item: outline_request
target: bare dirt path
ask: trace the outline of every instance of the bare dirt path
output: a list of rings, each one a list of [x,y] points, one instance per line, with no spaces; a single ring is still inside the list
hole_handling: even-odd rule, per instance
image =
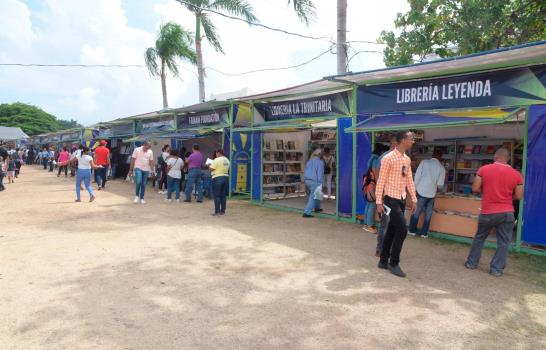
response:
[[[256,207],[242,201],[229,201],[227,217],[215,218],[210,216],[212,204],[165,204],[160,196],[148,191],[148,205],[132,205],[132,186],[122,181],[110,182],[107,191],[97,193],[97,202],[74,203],[73,180],[56,177],[36,168],[24,167],[22,177],[0,194],[2,212],[0,230],[0,349],[441,349],[546,349],[546,273],[540,260],[523,257],[511,258],[504,278],[496,279],[486,273],[491,251],[486,251],[480,270],[468,271],[462,266],[469,247],[413,238],[406,241],[401,263],[409,278],[400,279],[376,268],[374,252],[375,238],[354,225],[326,219],[302,219],[299,215]]]

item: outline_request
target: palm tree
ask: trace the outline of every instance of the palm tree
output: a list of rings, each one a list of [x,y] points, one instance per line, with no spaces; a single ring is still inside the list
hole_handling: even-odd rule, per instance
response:
[[[292,3],[295,11],[298,16],[300,20],[306,24],[309,24],[310,20],[315,17],[316,13],[315,10],[315,6],[312,0],[288,0],[288,4]]]
[[[179,71],[176,63],[177,59],[188,61],[194,64],[196,63],[196,56],[195,52],[191,47],[193,40],[191,34],[179,25],[169,21],[168,23],[161,25],[158,37],[155,43],[155,47],[148,48],[145,53],[145,60],[147,68],[152,76],[160,76],[163,96],[163,108],[168,108],[166,81],[167,69],[171,72],[174,77],[180,77]]]
[[[244,0],[176,0],[194,14],[196,19],[195,45],[196,51],[196,59],[198,72],[199,90],[199,98],[200,102],[205,101],[205,73],[202,50],[202,39],[206,38],[208,42],[212,45],[216,52],[224,53],[216,28],[206,10],[221,11],[243,18],[249,22],[253,22],[257,20],[250,5]],[[200,34],[203,29],[204,35]]]

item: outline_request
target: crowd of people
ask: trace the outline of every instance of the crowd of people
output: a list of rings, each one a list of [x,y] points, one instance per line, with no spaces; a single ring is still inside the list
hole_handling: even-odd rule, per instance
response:
[[[145,195],[147,186],[151,181],[153,188],[157,186],[159,194],[163,195],[166,203],[173,203],[173,195],[176,203],[180,203],[181,192],[184,196],[184,202],[192,202],[193,197],[197,203],[202,203],[205,196],[209,198],[214,197],[215,208],[212,215],[217,216],[225,215],[227,202],[229,171],[230,163],[223,150],[218,150],[206,161],[197,144],[193,145],[191,152],[187,152],[184,148],[180,150],[173,149],[168,145],[163,146],[161,154],[155,159],[150,142],[144,141],[141,146],[134,149],[130,157],[126,179],[135,183],[135,196],[133,202],[137,204],[146,204]],[[85,188],[89,195],[90,203],[97,198],[90,184],[95,183],[98,191],[104,190],[109,177],[114,175],[114,168],[113,155],[108,146],[107,141],[101,140],[98,147],[91,149],[82,145],[69,149],[65,146],[60,149],[56,147],[43,147],[41,151],[35,152],[32,147],[25,155],[29,164],[39,164],[45,171],[52,172],[57,168],[57,176],[67,176],[75,177],[76,203],[81,201],[80,193]],[[10,164],[14,162],[12,156],[6,163],[6,169],[11,169]]]
[[[413,134],[408,131],[391,134],[390,147],[385,150],[381,144],[376,144],[367,165],[367,170],[363,178],[362,192],[366,203],[364,219],[364,229],[377,234],[376,255],[379,259],[378,267],[389,271],[399,277],[406,277],[400,266],[400,255],[406,235],[427,237],[437,192],[443,189],[446,176],[445,168],[441,165],[442,153],[435,149],[432,158],[421,162],[413,176],[410,158],[407,154],[414,144]],[[192,145],[192,152],[178,151],[165,144],[156,162],[150,143],[145,141],[140,147],[135,148],[131,156],[127,179],[135,184],[134,204],[145,204],[145,193],[148,180],[153,179],[153,186],[157,185],[166,202],[172,203],[173,197],[178,204],[182,193],[186,202],[202,203],[205,193],[214,195],[214,216],[225,216],[226,210],[230,162],[220,148],[206,161],[197,144]],[[523,176],[508,164],[510,157],[508,150],[499,147],[494,156],[494,163],[482,166],[478,171],[471,190],[482,196],[482,206],[478,221],[478,229],[465,264],[468,269],[475,269],[478,265],[486,238],[494,229],[497,239],[497,249],[490,265],[490,274],[498,277],[503,275],[516,218],[513,201],[523,199]],[[5,190],[4,177],[10,185],[20,176],[22,164],[38,164],[51,173],[56,166],[58,178],[64,172],[64,176],[76,177],[76,203],[81,201],[82,181],[89,195],[90,203],[96,198],[91,186],[93,170],[97,190],[104,190],[107,182],[108,170],[112,165],[111,154],[106,141],[101,141],[100,146],[92,150],[83,146],[68,148],[45,147],[37,152],[32,146],[27,149],[0,146],[0,192]],[[329,150],[317,148],[312,153],[305,167],[304,181],[309,197],[302,217],[312,217],[312,212],[321,212],[321,199],[331,197],[331,184],[335,161]],[[405,216],[406,204],[411,212],[409,227]],[[421,228],[417,229],[421,213],[425,216]],[[210,177],[210,183],[204,186],[204,181]],[[376,226],[376,213],[379,218]]]
[[[15,179],[20,176],[22,166],[33,156],[32,152],[28,149],[20,148],[16,148],[12,146],[7,146],[0,144],[0,191],[6,190],[6,186],[4,184],[4,178],[7,182],[7,184],[11,184],[15,183]]]
[[[366,205],[366,211],[364,217],[364,229],[377,234],[376,256],[380,259],[377,267],[390,270],[395,276],[406,277],[399,264],[403,244],[407,235],[427,238],[434,207],[434,201],[438,191],[443,189],[446,176],[445,169],[440,162],[443,153],[435,149],[431,158],[420,163],[413,178],[410,158],[407,154],[414,144],[413,134],[409,131],[392,134],[390,138],[390,148],[386,151],[381,144],[376,144],[367,166],[367,171],[364,176],[362,190]],[[475,269],[479,262],[485,241],[489,234],[495,230],[497,239],[497,250],[490,264],[490,274],[497,277],[502,276],[506,263],[509,247],[516,221],[514,202],[523,198],[523,176],[508,164],[510,157],[508,150],[500,147],[494,155],[494,163],[482,166],[478,171],[472,186],[472,192],[482,195],[482,204],[478,222],[478,228],[465,265],[469,269]],[[409,227],[406,220],[405,211],[407,203],[411,212]],[[422,212],[424,216],[422,228],[418,231],[417,226]],[[378,224],[376,228],[376,212],[379,216]]]

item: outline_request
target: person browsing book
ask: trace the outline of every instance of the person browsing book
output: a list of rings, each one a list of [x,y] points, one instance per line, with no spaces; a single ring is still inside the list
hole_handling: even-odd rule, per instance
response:
[[[496,277],[502,276],[506,263],[509,247],[514,229],[515,221],[513,200],[523,200],[523,176],[508,164],[510,157],[509,151],[503,147],[496,151],[493,164],[483,166],[478,170],[472,186],[473,193],[482,193],[482,204],[478,221],[478,228],[467,259],[464,266],[470,269],[476,269],[479,263],[484,243],[491,231],[495,228],[497,241],[497,248],[490,264],[490,274]]]
[[[425,215],[424,222],[420,234],[422,238],[427,238],[434,207],[435,197],[438,189],[442,189],[445,181],[445,167],[439,162],[442,157],[442,152],[438,150],[434,150],[432,158],[421,162],[417,168],[414,182],[416,187],[417,197],[417,207],[415,213],[411,216],[409,230],[408,234],[412,236],[416,236],[418,222],[421,212],[424,211]]]
[[[306,218],[314,217],[310,214],[313,209],[315,213],[323,211],[320,207],[320,201],[316,199],[314,195],[317,188],[323,184],[324,180],[324,163],[321,158],[322,150],[318,147],[312,154],[311,159],[307,163],[305,167],[304,176],[304,180],[306,188],[308,195],[308,199],[306,207],[305,206],[303,217]]]

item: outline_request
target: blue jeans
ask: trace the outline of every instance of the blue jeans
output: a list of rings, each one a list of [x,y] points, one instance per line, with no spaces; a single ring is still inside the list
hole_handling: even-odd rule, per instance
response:
[[[180,198],[180,179],[169,176],[167,176],[167,199],[171,199],[172,194],[174,191],[175,195],[175,197],[178,201]]]
[[[77,200],[80,200],[80,194],[81,182],[83,181],[86,188],[88,192],[90,197],[93,196],[93,192],[91,186],[90,187],[91,175],[91,170],[89,169],[78,169],[77,173],[76,182],[76,192]]]
[[[104,188],[105,185],[107,180],[107,166],[105,166],[102,168],[95,169],[95,180],[98,186]]]
[[[417,232],[417,226],[421,212],[424,211],[425,215],[424,222],[420,234],[423,236],[427,236],[428,234],[430,223],[432,217],[435,199],[436,198],[431,198],[423,197],[417,194],[417,207],[415,213],[411,216],[409,230],[410,232],[415,233]]]
[[[310,215],[313,209],[318,210],[316,209],[320,209],[320,201],[314,199],[314,193],[317,188],[317,187],[321,185],[321,183],[315,181],[309,180],[305,180],[305,185],[307,190],[308,198],[307,204],[304,210],[304,214]]]
[[[46,158],[42,159],[42,161],[43,169],[45,170],[47,169],[48,161],[48,160],[49,159]]]
[[[226,209],[226,202],[227,202],[226,198],[228,190],[228,184],[229,176],[219,176],[212,179],[212,187],[214,195],[215,213],[225,213]]]
[[[375,224],[375,214],[377,207],[376,203],[374,202],[366,202],[366,204],[364,224],[370,226],[374,226]]]
[[[203,199],[203,174],[201,168],[193,168],[189,169],[187,181],[185,191],[185,197],[186,201],[191,201],[191,195],[195,184],[197,195],[197,201],[201,202]]]
[[[513,233],[515,222],[514,213],[510,212],[505,213],[487,214],[480,214],[478,221],[478,228],[467,259],[467,264],[473,266],[477,266],[480,260],[483,247],[486,239],[494,227],[496,229],[497,245],[496,251],[491,261],[490,266],[491,271],[502,273],[505,267],[511,240]]]
[[[144,171],[138,168],[134,168],[134,174],[136,189],[135,196],[139,197],[140,199],[144,199],[144,197],[146,186],[147,180],[149,176],[150,172],[148,171]]]

